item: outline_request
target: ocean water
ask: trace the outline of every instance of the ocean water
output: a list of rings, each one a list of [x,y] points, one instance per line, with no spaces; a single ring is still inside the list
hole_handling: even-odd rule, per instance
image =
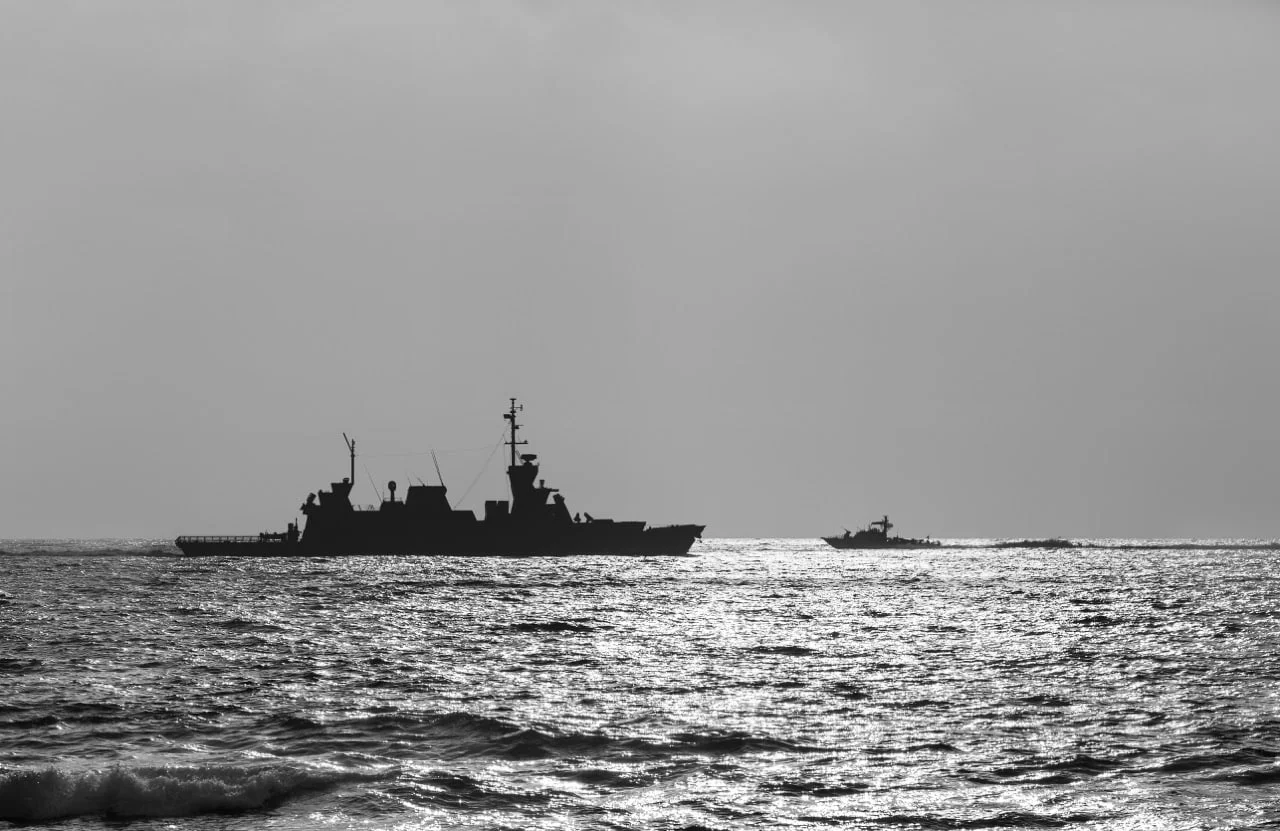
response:
[[[972,548],[898,552],[836,551],[815,540],[706,540],[688,558],[419,558],[181,559],[166,541],[0,541],[0,827],[182,829],[738,829],[749,828],[962,829],[1031,828],[1130,829],[1280,828],[1280,614],[1275,549],[1234,543],[1069,550]]]

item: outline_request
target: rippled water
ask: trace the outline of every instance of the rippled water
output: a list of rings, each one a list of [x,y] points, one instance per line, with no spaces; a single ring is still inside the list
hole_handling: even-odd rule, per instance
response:
[[[1175,829],[1280,827],[1280,631],[1274,550],[1244,548],[1032,550],[978,548],[903,552],[840,551],[806,540],[708,540],[690,558],[460,559],[409,558],[181,559],[164,542],[2,543],[0,559],[0,821],[82,828],[125,820],[134,828],[445,828],[1002,828]]]

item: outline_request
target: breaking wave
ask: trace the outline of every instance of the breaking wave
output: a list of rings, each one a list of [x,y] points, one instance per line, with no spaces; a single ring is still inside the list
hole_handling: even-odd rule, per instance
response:
[[[0,820],[34,821],[83,816],[99,816],[115,818],[190,816],[203,813],[248,812],[275,807],[303,793],[325,790],[346,781],[369,781],[382,777],[381,773],[282,765],[254,766],[130,767],[116,766],[108,769],[70,770],[56,768],[10,771],[0,775]]]

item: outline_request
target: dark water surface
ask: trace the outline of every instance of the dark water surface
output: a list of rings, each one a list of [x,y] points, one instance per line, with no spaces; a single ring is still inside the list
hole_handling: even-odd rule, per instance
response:
[[[833,827],[872,829],[1068,828],[1095,829],[1280,828],[1280,598],[1274,576],[1278,551],[1243,548],[1108,550],[951,549],[909,552],[840,551],[806,540],[708,540],[690,558],[460,559],[409,558],[179,559],[164,542],[0,543],[0,827],[37,821],[57,828],[518,828],[649,829]]]

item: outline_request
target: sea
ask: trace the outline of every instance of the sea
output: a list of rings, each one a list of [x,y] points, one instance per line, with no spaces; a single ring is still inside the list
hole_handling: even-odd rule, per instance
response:
[[[952,541],[961,547],[905,551],[836,551],[817,539],[707,539],[687,557],[465,558],[408,557],[184,558],[163,540],[0,540],[0,828],[113,829],[1000,829],[1280,829],[1280,597],[1276,545],[1250,541],[1100,541],[1075,549],[998,548],[992,541]]]

